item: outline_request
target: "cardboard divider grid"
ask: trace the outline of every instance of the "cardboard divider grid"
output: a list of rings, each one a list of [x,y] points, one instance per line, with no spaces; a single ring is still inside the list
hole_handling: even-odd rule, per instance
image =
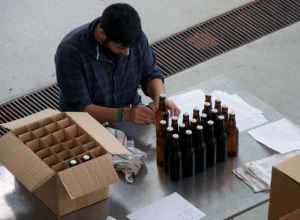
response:
[[[66,149],[62,146],[61,142],[60,144],[53,145],[49,147],[52,153],[55,154],[56,153],[57,154],[65,150]]]
[[[73,125],[73,121],[72,123],[71,120],[68,118],[64,118],[64,119],[57,121],[58,126],[62,129],[63,128],[69,127],[69,126]]]
[[[85,152],[92,149],[97,147],[97,145],[95,141],[91,141],[87,143],[82,145],[82,147]]]
[[[39,124],[42,126],[40,127],[44,127],[54,122],[56,122],[51,118],[46,118],[44,119],[39,121]]]
[[[62,112],[62,113],[56,115],[51,117],[52,121],[59,121],[64,119],[67,118],[66,114]]]
[[[19,136],[18,134],[18,137],[21,141],[25,143],[26,142],[28,142],[34,139],[35,139],[35,137],[31,131],[28,131],[28,132],[20,134]]]
[[[61,143],[69,140],[73,138],[71,136],[66,133],[65,129],[62,129],[57,131],[53,133],[52,134],[54,138],[55,138],[58,143]]]
[[[27,142],[24,143],[32,150],[32,151],[36,153],[37,152],[41,150],[42,149],[42,145],[41,144],[40,139],[34,139],[34,140]]]
[[[18,120],[3,124],[2,126],[10,130],[4,137],[1,137],[0,148],[1,152],[0,159],[2,164],[7,167],[26,188],[40,199],[56,214],[58,218],[71,212],[108,198],[109,194],[109,186],[118,180],[118,176],[113,166],[110,154],[126,153],[126,149],[123,149],[120,143],[111,135],[94,119],[88,113],[76,112],[72,112],[62,113],[56,110],[47,109],[42,111]],[[74,159],[76,163],[70,161]]]
[[[49,135],[47,134],[51,134],[43,127],[39,128],[38,128],[34,130],[32,130],[33,135],[37,138],[39,138]]]
[[[73,157],[73,153],[72,155],[71,151],[67,150],[65,150],[57,154],[58,158],[59,156],[60,161],[64,161],[69,159]]]
[[[48,135],[44,137],[40,138],[40,141],[42,148],[46,148],[57,144],[59,143],[56,138],[53,138],[55,137],[51,134]]]
[[[41,123],[33,122],[35,123],[30,123],[32,124],[27,125],[27,129],[30,131],[32,131],[41,127],[43,126],[39,124]]]
[[[82,155],[88,154],[95,158],[103,155],[107,152],[102,148],[80,127],[70,118],[64,113],[59,114],[13,130],[14,134],[22,141],[39,157],[50,167],[57,172],[63,171],[69,167],[68,162],[75,158],[82,163]]]
[[[64,149],[68,149],[70,150],[79,146],[79,144],[75,139],[71,139],[67,141],[61,143]]]
[[[64,129],[69,136],[73,138],[81,136],[84,134],[85,134],[83,130],[78,126],[75,124],[72,125],[65,128]]]
[[[50,167],[55,165],[59,163],[60,162],[58,157],[56,157],[58,156],[54,154],[52,155],[47,157],[42,160]]]
[[[25,133],[29,131],[27,127],[28,126],[22,126],[24,127],[20,127],[13,130],[15,131],[13,133],[17,136],[18,136]]]
[[[86,144],[91,141],[92,141],[92,138],[88,137],[90,136],[86,134],[84,134],[80,136],[75,138],[77,142],[81,144],[79,145],[83,145]]]
[[[90,150],[89,152],[92,156],[94,158],[104,155],[106,153],[104,149],[100,147],[96,147],[96,148]]]
[[[76,156],[80,154],[84,153],[84,148],[83,150],[82,146],[78,146],[80,147],[75,148],[74,147],[71,151],[74,156]]]
[[[36,151],[36,155],[37,155],[42,159],[43,159],[52,155],[52,152],[48,149],[50,148],[46,148],[41,150],[37,152]]]
[[[53,123],[46,125],[45,128],[46,129],[48,133],[53,133],[59,130],[60,130],[60,128],[57,123],[58,122],[53,122]]]
[[[65,162],[61,162],[57,164],[51,166],[52,169],[57,172],[62,171],[67,168],[68,168],[68,167]]]

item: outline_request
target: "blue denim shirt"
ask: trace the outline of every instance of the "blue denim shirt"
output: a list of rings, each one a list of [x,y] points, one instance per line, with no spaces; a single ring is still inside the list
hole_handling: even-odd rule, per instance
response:
[[[109,107],[124,107],[130,105],[134,106],[140,103],[140,97],[137,91],[138,87],[141,86],[145,94],[147,82],[155,78],[159,78],[163,80],[163,76],[155,64],[155,57],[146,37],[144,32],[137,42],[130,47],[130,52],[128,56],[116,56],[108,49],[97,42],[94,37],[94,29],[97,23],[97,19],[89,24],[84,25],[70,32],[62,41],[58,47],[55,57],[56,71],[58,85],[60,89],[60,106],[63,111],[81,111],[90,104],[94,104]]]

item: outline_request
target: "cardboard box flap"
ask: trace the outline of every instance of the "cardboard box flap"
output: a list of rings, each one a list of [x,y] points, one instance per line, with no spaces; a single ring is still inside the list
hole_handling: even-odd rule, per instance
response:
[[[50,109],[46,109],[42,111],[28,116],[20,119],[14,120],[14,121],[2,124],[0,125],[3,127],[12,130],[17,128],[22,127],[28,124],[29,124],[34,121],[38,121],[43,119],[47,117],[53,116],[61,113],[61,112],[56,110]]]
[[[8,170],[15,175],[18,180],[30,191],[32,192],[38,188],[47,181],[53,176],[55,175],[55,172],[50,168],[36,155],[24,144],[13,134],[10,132],[0,138],[0,163],[7,167]]]
[[[96,120],[91,116],[87,113],[77,112],[67,112],[66,114],[73,120],[94,139],[106,150],[110,153],[113,154],[130,154],[130,152],[106,129]]]
[[[300,174],[299,170],[300,164],[300,155],[295,156],[283,162],[277,166],[275,167],[284,173],[286,175],[287,175],[295,181],[299,183],[300,183]]]
[[[113,167],[111,157],[108,153],[102,156],[81,164],[58,173],[58,175],[70,198],[72,199],[76,199],[80,197],[98,190],[108,186],[108,185],[117,181],[118,177]]]

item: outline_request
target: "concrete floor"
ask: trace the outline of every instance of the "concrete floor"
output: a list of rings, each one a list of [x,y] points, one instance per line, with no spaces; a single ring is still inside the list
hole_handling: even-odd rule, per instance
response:
[[[299,96],[300,74],[299,75],[300,63],[299,53],[300,45],[300,22],[297,23],[254,42],[229,52],[171,77],[167,79],[167,84],[168,92],[172,93],[176,91],[180,88],[185,89],[198,84],[202,81],[212,78],[219,75],[223,75],[234,80],[243,88],[247,90],[299,125],[300,125],[300,103],[298,102]],[[275,90],[278,95],[274,97]]]
[[[82,24],[86,23],[99,16],[104,8],[108,5],[115,2],[120,2],[113,0],[91,0],[87,1],[73,0],[62,1],[58,0],[45,1],[29,0],[24,1],[10,0],[0,0],[0,81],[2,86],[0,88],[0,104],[11,99],[32,91],[49,85],[55,82],[55,74],[53,58],[57,45],[64,35],[72,29]],[[142,18],[144,30],[148,35],[151,42],[156,41],[186,28],[244,4],[253,0],[228,0],[224,1],[214,0],[191,0],[187,1],[173,0],[154,0],[150,1],[142,0],[127,0],[126,2],[134,6],[139,12]]]

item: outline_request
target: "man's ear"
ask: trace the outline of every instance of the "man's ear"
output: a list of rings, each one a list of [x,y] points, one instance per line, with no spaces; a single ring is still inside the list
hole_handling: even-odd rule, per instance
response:
[[[96,34],[95,32],[96,38],[99,42],[106,42],[104,41],[108,38],[107,37],[104,30],[103,29],[100,25],[97,25],[96,30]]]

